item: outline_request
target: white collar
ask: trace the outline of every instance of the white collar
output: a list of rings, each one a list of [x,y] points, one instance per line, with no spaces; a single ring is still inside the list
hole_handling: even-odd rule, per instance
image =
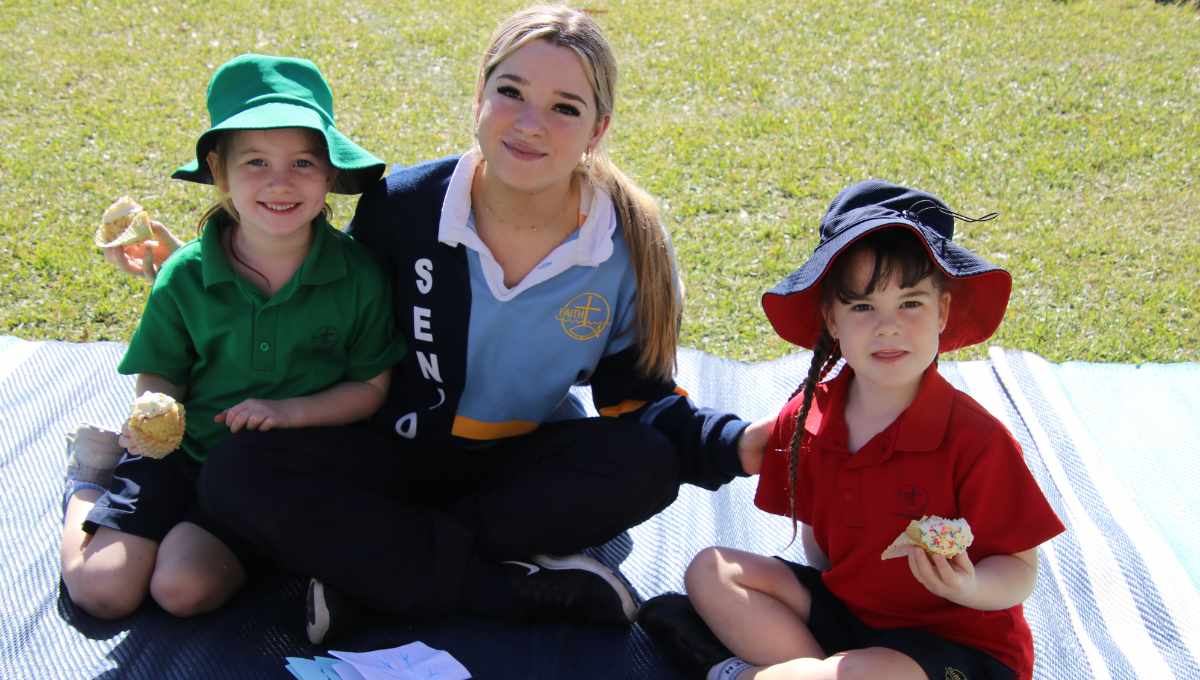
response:
[[[574,266],[598,266],[611,257],[613,250],[613,235],[618,227],[612,199],[603,189],[585,184],[581,193],[581,211],[587,217],[574,234],[554,249],[513,288],[507,288],[503,282],[503,272],[490,251],[473,228],[471,204],[471,186],[477,166],[482,160],[482,153],[476,148],[463,155],[456,164],[443,203],[438,233],[439,241],[451,246],[464,245],[478,253],[485,278],[492,293],[498,300],[507,301],[526,289],[543,282]]]

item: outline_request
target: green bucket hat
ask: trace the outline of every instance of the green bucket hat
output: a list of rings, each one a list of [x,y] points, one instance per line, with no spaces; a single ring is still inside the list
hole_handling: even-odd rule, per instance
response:
[[[244,53],[220,66],[213,75],[207,90],[207,105],[212,126],[200,138],[196,146],[196,158],[173,173],[172,178],[209,184],[214,183],[206,161],[207,154],[214,148],[219,133],[226,130],[300,127],[313,129],[323,133],[331,163],[339,170],[332,192],[346,194],[361,193],[383,175],[385,163],[354,143],[335,128],[331,89],[317,67],[310,60]]]

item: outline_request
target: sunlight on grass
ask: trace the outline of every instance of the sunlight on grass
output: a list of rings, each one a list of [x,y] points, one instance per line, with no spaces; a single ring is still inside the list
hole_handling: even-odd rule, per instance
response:
[[[1200,361],[1200,195],[1194,178],[1200,170],[1200,12],[1195,7],[1144,2],[750,2],[739,0],[635,2],[595,1],[623,68],[609,150],[621,166],[664,202],[689,293],[682,344],[740,360],[767,359],[793,350],[774,336],[759,307],[759,295],[800,263],[815,245],[817,220],[834,194],[850,181],[875,176],[928,189],[965,214],[1002,213],[993,223],[959,225],[958,240],[1013,272],[1014,292],[1007,319],[992,342],[1065,361]],[[204,125],[203,92],[213,67],[244,50],[305,56],[319,64],[334,88],[339,127],[388,162],[408,163],[462,151],[471,139],[471,99],[478,56],[495,22],[523,2],[313,2],[297,9],[290,3],[6,3],[0,14],[0,90],[5,102],[0,129],[0,332],[30,339],[127,340],[144,303],[145,285],[105,266],[89,241],[99,214],[115,197],[128,192],[179,233],[189,233],[211,195],[204,187],[168,180],[169,172],[187,160]],[[353,198],[337,199],[339,222],[353,214]],[[979,357],[979,347],[951,358]]]

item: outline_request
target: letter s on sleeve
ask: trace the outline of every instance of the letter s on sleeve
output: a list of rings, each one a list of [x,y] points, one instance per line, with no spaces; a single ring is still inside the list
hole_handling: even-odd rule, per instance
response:
[[[416,285],[419,292],[423,295],[428,294],[432,289],[433,284],[432,277],[433,262],[427,258],[420,258],[414,264],[414,270],[417,275]]]

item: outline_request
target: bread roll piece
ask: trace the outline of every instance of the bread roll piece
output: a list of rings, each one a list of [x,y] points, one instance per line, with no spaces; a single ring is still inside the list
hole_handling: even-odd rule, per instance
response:
[[[128,196],[123,196],[105,210],[94,237],[95,245],[102,248],[135,244],[152,238],[153,234],[148,214],[138,203]]]
[[[904,556],[906,546],[918,545],[930,554],[940,554],[949,559],[966,550],[973,542],[973,535],[970,527],[965,519],[949,519],[936,516],[924,516],[919,520],[912,520],[904,530],[881,555],[883,560]]]
[[[183,437],[185,426],[185,407],[169,395],[153,392],[145,392],[134,401],[131,413],[123,433],[123,443],[130,453],[155,458],[162,458],[179,447]]]

